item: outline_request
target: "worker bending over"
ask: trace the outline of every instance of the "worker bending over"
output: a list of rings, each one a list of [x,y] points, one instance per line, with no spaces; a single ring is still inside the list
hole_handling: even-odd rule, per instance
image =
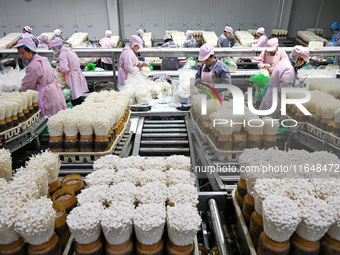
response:
[[[125,81],[127,80],[128,76],[136,73],[139,72],[140,68],[147,65],[145,62],[139,61],[136,55],[135,54],[138,50],[143,48],[143,43],[142,39],[138,36],[133,34],[130,38],[129,44],[125,46],[121,53],[119,61],[118,82],[118,89],[120,90],[124,89],[125,85]]]
[[[271,73],[272,73],[276,65],[283,59],[288,57],[288,56],[284,50],[278,47],[278,40],[277,38],[273,38],[267,41],[267,48],[261,52],[261,53],[258,60],[258,65],[259,69],[266,69]]]
[[[193,37],[193,31],[191,30],[187,30],[186,33],[186,40],[183,45],[184,48],[196,48],[197,46],[197,42]]]
[[[265,29],[262,27],[260,27],[257,31],[258,39],[256,39],[252,42],[252,46],[253,48],[258,47],[266,47],[267,45],[268,38],[265,33]]]
[[[72,92],[71,101],[73,106],[81,104],[84,101],[81,97],[84,93],[89,91],[86,80],[80,68],[80,62],[78,57],[76,53],[70,48],[63,46],[63,40],[57,37],[49,43],[49,46],[58,57],[57,61],[59,62],[59,66],[57,67],[57,71],[65,74],[66,82],[70,88]]]
[[[199,55],[198,60],[203,62],[203,64],[197,72],[196,75],[196,81],[202,81],[211,85],[212,87],[215,84],[231,84],[231,78],[229,70],[226,64],[217,59],[214,54],[214,49],[212,45],[208,44],[204,44],[199,51]],[[223,101],[224,95],[222,91],[219,95]]]
[[[38,103],[42,115],[54,115],[59,111],[67,108],[64,96],[57,82],[52,68],[49,61],[46,57],[42,57],[36,53],[36,47],[34,42],[30,38],[26,38],[18,41],[17,45],[13,46],[18,49],[17,50],[21,58],[29,62],[27,67],[25,76],[22,81],[20,89],[21,93],[27,90],[34,90],[39,92]]]
[[[294,84],[297,76],[297,72],[304,64],[309,62],[309,49],[305,47],[299,45],[294,47],[291,53],[291,57],[284,58],[276,65],[271,76],[270,81],[265,90],[262,101],[260,106],[260,110],[267,110],[271,108],[273,103],[273,88],[277,88],[277,107],[275,111],[268,116],[274,119],[279,117],[281,106],[281,89],[284,87],[292,87]]]

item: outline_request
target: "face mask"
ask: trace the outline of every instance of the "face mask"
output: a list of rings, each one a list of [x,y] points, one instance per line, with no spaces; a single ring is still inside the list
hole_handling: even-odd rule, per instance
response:
[[[275,56],[276,52],[270,52],[270,56]]]
[[[54,53],[58,55],[60,53],[62,46],[61,44],[60,46],[56,46],[51,48]]]

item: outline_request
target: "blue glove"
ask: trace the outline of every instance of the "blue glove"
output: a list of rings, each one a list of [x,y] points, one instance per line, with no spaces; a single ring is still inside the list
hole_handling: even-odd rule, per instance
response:
[[[333,45],[328,46],[331,47],[335,47],[335,45],[331,44]]]
[[[331,42],[336,42],[335,38],[333,37],[331,40]]]

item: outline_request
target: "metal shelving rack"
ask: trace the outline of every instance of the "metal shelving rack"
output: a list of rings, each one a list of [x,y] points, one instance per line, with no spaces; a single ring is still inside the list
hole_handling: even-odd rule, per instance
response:
[[[0,145],[5,148],[9,150],[12,153],[23,147],[33,141],[35,142],[36,150],[40,151],[41,146],[40,143],[39,134],[46,128],[48,119],[47,116],[42,116],[44,117],[41,117],[25,130],[23,131],[19,134],[7,140],[1,141],[0,140]]]
[[[325,151],[334,153],[337,157],[340,157],[340,148],[328,142],[328,138],[326,134],[324,139],[322,139],[304,130],[295,129],[291,127],[288,131],[290,137],[295,139],[298,142],[311,149],[311,150],[318,151]]]
[[[198,57],[199,52],[199,48],[146,48],[139,51],[140,57]],[[118,63],[122,48],[105,49],[99,48],[87,49],[79,48],[75,48],[74,51],[80,58],[87,57],[91,58],[94,57],[100,58],[105,57],[111,57],[114,63]],[[217,58],[226,56],[235,57],[258,57],[263,50],[263,48],[215,48],[214,51]],[[113,65],[113,71],[106,72],[100,75],[96,74],[85,73],[87,77],[88,81],[117,81],[117,69],[115,65]],[[326,47],[320,50],[311,50],[309,55],[336,56],[340,56],[340,51],[339,47]],[[16,49],[2,49],[0,52],[0,59],[11,58],[19,59],[19,56]],[[54,56],[53,51],[45,49],[38,49],[37,52],[39,55],[51,58]],[[292,51],[293,47],[280,47],[289,54]],[[242,74],[238,75],[236,72],[235,78],[242,78]],[[154,71],[154,73],[160,74],[163,71]],[[173,73],[173,75],[178,75],[177,73]],[[249,76],[245,78],[249,78]]]

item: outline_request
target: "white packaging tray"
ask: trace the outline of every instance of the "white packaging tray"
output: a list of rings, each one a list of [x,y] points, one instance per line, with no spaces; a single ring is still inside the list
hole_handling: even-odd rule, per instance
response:
[[[71,164],[78,163],[92,163],[101,157],[107,155],[112,154],[116,147],[119,142],[123,136],[130,119],[131,113],[129,110],[129,114],[127,120],[124,124],[124,128],[123,129],[120,133],[121,134],[117,135],[109,150],[102,152],[63,152],[57,153],[59,156],[61,162],[66,164],[73,163]]]
[[[204,134],[199,127],[196,122],[192,120],[193,125],[196,130],[198,133],[201,139],[204,143],[207,143],[208,141],[208,135]]]
[[[243,150],[230,150],[232,151],[222,150],[218,149],[214,143],[210,138],[211,137],[207,137],[208,141],[209,142],[211,147],[218,159],[218,160],[222,161],[233,162],[238,162],[239,156],[242,154]]]
[[[40,108],[38,112],[37,112],[26,121],[22,123],[21,124],[21,129],[24,130],[25,130],[30,126],[37,120],[40,118],[40,112],[41,112]]]
[[[325,138],[325,134],[328,133],[323,130],[315,126],[308,123],[307,126],[307,131],[312,134],[318,137],[319,138],[323,139]]]
[[[0,139],[8,140],[9,139],[19,134],[20,132],[21,134],[21,124],[19,124],[19,125],[5,131],[0,133]]]
[[[240,231],[242,236],[240,237],[242,238],[244,243],[246,243],[247,249],[248,247],[249,253],[251,255],[256,255],[257,253],[252,242],[249,232],[243,217],[242,213],[235,195],[236,190],[235,188],[232,192],[233,207],[234,207],[235,212],[237,220],[237,227],[242,231]]]

